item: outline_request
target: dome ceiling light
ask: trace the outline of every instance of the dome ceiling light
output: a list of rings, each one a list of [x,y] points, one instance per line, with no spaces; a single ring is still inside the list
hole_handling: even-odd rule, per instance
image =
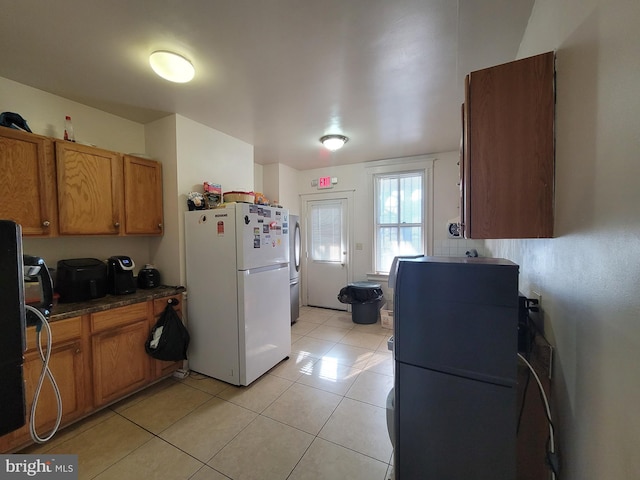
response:
[[[168,51],[154,51],[149,58],[150,65],[154,72],[161,77],[169,81],[177,83],[186,83],[194,79],[195,71],[194,67],[190,61],[181,55]]]
[[[335,151],[343,147],[345,143],[349,140],[346,136],[335,134],[329,134],[331,135],[326,135],[320,138],[320,142],[330,151]]]

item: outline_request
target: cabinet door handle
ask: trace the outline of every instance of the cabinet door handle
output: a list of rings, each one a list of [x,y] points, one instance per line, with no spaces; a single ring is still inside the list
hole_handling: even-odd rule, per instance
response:
[[[120,223],[119,222],[115,222],[114,225],[114,227],[118,228],[120,227]]]
[[[162,229],[163,228],[163,224],[161,223],[159,223],[158,226],[159,229]]]
[[[41,224],[45,227],[49,227],[50,225],[50,221],[46,220]]]
[[[75,351],[75,354],[79,354],[81,353],[81,349],[79,348],[78,347]]]

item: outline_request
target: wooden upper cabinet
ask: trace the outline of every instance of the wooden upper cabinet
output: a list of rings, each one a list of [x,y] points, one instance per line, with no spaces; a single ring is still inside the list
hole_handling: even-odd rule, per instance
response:
[[[56,158],[59,222],[59,235],[118,235],[121,229],[122,193],[122,157],[117,153],[64,141],[56,141]]]
[[[53,139],[0,126],[0,218],[12,220],[21,225],[23,236],[51,237],[61,235],[163,235],[162,176],[162,163],[66,141]]]
[[[163,231],[162,167],[162,163],[156,161],[144,159],[124,154],[124,188],[125,234],[132,235],[161,235]]]
[[[553,233],[554,161],[554,52],[544,54],[473,72],[467,76],[465,88],[465,104],[463,108],[462,189],[461,219],[465,237],[481,239],[552,237]]]
[[[57,232],[57,219],[55,181],[55,168],[53,152],[53,142],[48,138],[8,128],[0,127],[0,218],[12,220],[21,225],[23,236],[54,236]]]

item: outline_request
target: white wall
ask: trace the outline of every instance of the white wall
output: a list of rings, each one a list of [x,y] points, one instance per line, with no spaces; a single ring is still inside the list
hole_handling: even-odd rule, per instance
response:
[[[638,452],[640,433],[640,376],[636,373],[640,347],[640,261],[640,200],[638,152],[640,148],[640,2],[625,0],[593,0],[578,2],[571,0],[537,0],[518,55],[522,57],[557,49],[556,148],[556,238],[543,240],[488,241],[487,246],[495,256],[510,258],[521,266],[521,290],[527,293],[536,290],[542,293],[542,302],[548,335],[556,347],[553,387],[558,406],[558,421],[564,480],[640,479],[640,456]]]
[[[202,185],[204,181],[208,181],[221,184],[224,192],[229,191],[252,191],[254,187],[254,175],[253,146],[249,144],[194,121],[180,115],[176,115],[176,127],[178,144],[178,177],[179,193],[184,196],[186,209],[186,195],[191,191],[202,191]]]
[[[80,143],[89,143],[105,149],[126,153],[144,153],[144,128],[142,124],[136,123],[76,102],[0,77],[0,97],[2,101],[2,111],[9,111],[17,113],[27,120],[29,126],[33,133],[63,139],[65,115],[71,116],[74,128],[76,141]]]
[[[276,202],[280,205],[289,210],[289,214],[300,215],[300,201],[298,189],[298,176],[300,172],[293,168],[283,164],[276,163],[263,166],[262,170],[263,192],[271,202]]]
[[[130,255],[139,270],[147,263],[154,263],[161,273],[163,282],[169,284],[185,284],[183,229],[183,212],[187,210],[186,197],[191,190],[202,191],[202,182],[206,180],[222,184],[224,190],[254,190],[254,174],[262,173],[258,169],[254,171],[253,146],[179,115],[171,115],[145,126],[0,77],[0,96],[3,100],[3,111],[12,111],[23,115],[34,133],[61,138],[63,131],[65,114],[72,117],[77,141],[93,144],[99,147],[125,153],[146,153],[163,164],[164,237],[61,237],[49,239],[24,238],[25,253],[42,256],[50,267],[55,267],[58,260],[66,258],[89,257],[105,259],[112,255]]]
[[[202,183],[208,181],[221,184],[224,191],[235,190],[250,191],[254,189],[254,178],[261,180],[261,168],[255,168],[253,161],[253,146],[179,115],[171,115],[145,126],[149,154],[163,163],[164,205],[165,232],[163,238],[151,239],[151,256],[154,263],[161,273],[164,283],[176,285],[186,285],[186,277],[184,241],[184,213],[187,209],[187,194],[192,191],[203,192]]]
[[[300,201],[298,189],[298,177],[299,171],[293,168],[283,164],[280,164],[279,171],[279,198],[278,196],[279,204],[288,209],[290,214],[296,215],[300,215]]]
[[[65,115],[70,115],[73,120],[75,135],[78,142],[90,143],[102,148],[125,153],[145,153],[144,130],[142,125],[7,79],[0,77],[0,97],[2,101],[2,111],[11,111],[23,116],[34,133],[61,139],[63,135]],[[23,248],[26,253],[43,257],[50,268],[55,268],[58,260],[68,258],[93,257],[103,260],[113,255],[127,255],[132,257],[138,270],[149,261],[149,237],[59,237],[50,239],[34,238],[25,238]]]
[[[168,285],[177,285],[182,284],[180,255],[175,252],[180,252],[180,227],[183,216],[183,211],[179,202],[179,194],[177,182],[178,161],[177,152],[176,123],[176,115],[171,115],[145,125],[146,150],[149,155],[163,164],[163,213],[164,231],[162,237],[155,237],[150,239],[150,260],[160,272],[162,283]]]
[[[264,193],[263,176],[264,168],[262,165],[258,164],[254,164],[254,187],[255,191]]]
[[[311,185],[311,181],[322,176],[338,177],[338,183],[330,192],[349,190],[354,192],[354,218],[350,219],[350,231],[352,235],[352,244],[362,244],[362,250],[353,249],[351,255],[352,281],[366,280],[373,269],[373,207],[370,196],[371,182],[367,167],[369,162],[340,166],[334,166],[318,169],[297,172],[298,183],[297,190],[301,195],[318,194],[324,192]],[[446,233],[446,220],[458,217],[459,207],[459,188],[457,184],[459,178],[458,151],[427,155],[423,158],[433,158],[433,211],[431,228],[433,233],[432,247],[428,254],[461,256],[471,248],[476,248],[480,254],[484,253],[484,242],[452,239],[448,239]],[[303,236],[304,234],[304,219],[302,219]]]
[[[263,176],[263,188],[262,192],[272,203],[279,199],[279,164],[275,163],[273,164],[264,165],[262,170]]]

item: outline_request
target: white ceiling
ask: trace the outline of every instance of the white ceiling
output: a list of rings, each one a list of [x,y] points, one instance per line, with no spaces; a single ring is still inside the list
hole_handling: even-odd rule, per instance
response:
[[[454,150],[459,147],[464,75],[470,71],[514,60],[535,0],[96,0],[0,0],[0,76],[14,80],[144,124],[174,112],[254,145],[256,163],[266,164],[278,162],[300,169]],[[173,84],[158,78],[148,66],[148,54],[157,49],[173,50],[191,59],[196,69],[196,78],[190,84]],[[318,138],[327,133],[342,133],[351,139],[343,149],[332,154],[321,147]]]

